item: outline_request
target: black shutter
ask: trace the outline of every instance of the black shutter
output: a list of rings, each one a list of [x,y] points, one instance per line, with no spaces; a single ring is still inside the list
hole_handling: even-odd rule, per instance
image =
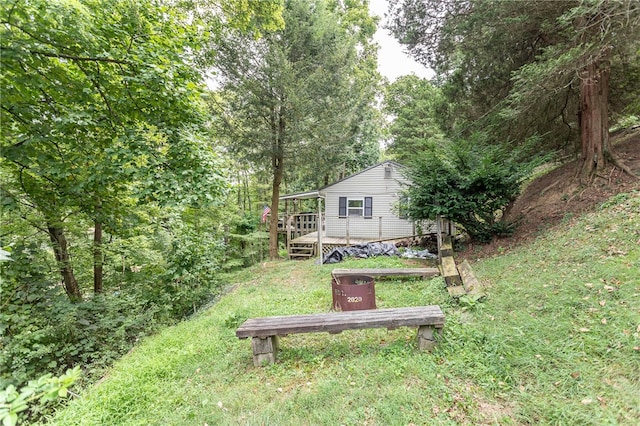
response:
[[[346,217],[347,215],[347,197],[339,197],[339,217]]]
[[[372,197],[365,197],[364,200],[364,217],[367,218],[372,218]]]

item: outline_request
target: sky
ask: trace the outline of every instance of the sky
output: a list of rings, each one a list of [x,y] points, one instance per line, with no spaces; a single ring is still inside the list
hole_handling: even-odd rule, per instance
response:
[[[381,17],[378,30],[374,36],[375,41],[380,45],[380,49],[378,53],[378,69],[381,74],[386,77],[392,82],[400,76],[412,73],[423,78],[432,78],[434,75],[433,71],[419,64],[412,59],[404,52],[404,48],[397,42],[387,29],[383,28],[385,21],[384,16],[387,11],[388,5],[386,0],[370,0],[370,13]]]

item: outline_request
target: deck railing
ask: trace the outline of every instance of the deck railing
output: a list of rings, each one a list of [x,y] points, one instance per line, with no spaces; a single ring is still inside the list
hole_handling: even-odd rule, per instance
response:
[[[306,257],[316,255],[320,250],[324,251],[330,247],[342,246],[375,241],[386,241],[418,237],[428,234],[437,234],[439,239],[441,233],[452,235],[455,230],[453,224],[446,220],[413,222],[400,220],[396,217],[382,216],[376,216],[369,218],[355,217],[321,216],[323,235],[319,238],[317,225],[319,221],[317,213],[304,213],[282,218],[281,232],[285,232],[285,239],[290,258],[295,250],[301,256]]]
[[[300,214],[288,215],[279,215],[279,232],[287,233],[288,241],[317,231],[318,215],[317,213],[298,213]]]
[[[354,241],[358,242],[365,241],[381,241],[399,238],[438,233],[438,229],[445,233],[452,234],[452,226],[447,220],[441,220],[439,229],[437,222],[427,221],[414,222],[407,220],[400,220],[394,216],[375,216],[370,218],[329,216],[321,215],[322,227],[324,237],[345,240],[348,245]],[[318,213],[300,213],[281,217],[279,224],[280,232],[287,233],[287,242],[318,231]]]

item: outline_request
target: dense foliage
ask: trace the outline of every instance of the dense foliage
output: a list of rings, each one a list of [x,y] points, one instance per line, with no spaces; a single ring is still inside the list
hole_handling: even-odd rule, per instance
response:
[[[229,162],[215,145],[207,120],[202,72],[193,53],[202,50],[225,27],[258,35],[264,28],[278,28],[281,4],[249,1],[201,2],[194,14],[193,4],[149,1],[46,1],[2,0],[0,20],[1,77],[0,202],[2,261],[0,270],[0,387],[7,398],[15,396],[13,391],[44,374],[61,375],[69,367],[82,366],[91,381],[100,375],[104,368],[131,348],[138,339],[189,315],[220,293],[221,283],[216,277],[221,268],[234,264],[232,255],[244,260],[244,253],[230,250],[230,230],[225,225]],[[37,407],[26,412],[31,416],[41,414]],[[249,226],[256,229],[257,217]]]
[[[440,119],[442,110],[446,108],[446,102],[441,90],[430,82],[414,75],[402,76],[386,88],[384,100],[384,111],[393,118],[388,128],[391,139],[386,151],[395,157],[399,162],[408,164],[420,153],[433,150],[445,140],[444,126]]]
[[[637,53],[640,48],[640,3],[634,0],[511,1],[477,0],[470,1],[408,0],[393,0],[390,27],[418,60],[434,68],[440,77],[440,85],[451,106],[446,113],[448,135],[468,135],[476,131],[488,132],[496,143],[516,144],[534,134],[540,134],[540,149],[546,151],[561,150],[572,155],[577,152],[584,161],[583,176],[591,175],[609,160],[620,166],[608,142],[608,128],[631,116],[637,122],[640,116],[637,99],[640,88],[640,57]]]
[[[495,236],[508,235],[512,230],[512,225],[501,220],[506,208],[514,201],[520,191],[521,185],[535,163],[531,161],[523,163],[513,154],[499,147],[487,145],[481,134],[471,139],[443,145],[418,155],[410,164],[408,175],[412,182],[406,193],[408,215],[415,220],[434,219],[438,217],[445,217],[462,226],[472,239],[483,242],[488,242]]]
[[[69,368],[81,366],[89,382],[99,376],[105,367],[131,348],[139,339],[194,312],[214,299],[223,288],[218,272],[253,264],[264,259],[269,245],[259,216],[266,199],[274,194],[268,180],[278,159],[286,160],[288,187],[296,189],[325,183],[377,161],[380,114],[373,108],[379,76],[375,70],[375,47],[369,41],[376,27],[364,2],[318,2],[241,0],[192,2],[3,0],[1,14],[2,115],[0,169],[1,186],[0,343],[0,388],[12,406],[2,413],[13,422],[18,411],[28,417],[43,415],[43,407],[31,406],[25,411],[22,401],[39,402],[38,392],[22,399],[20,389],[36,389],[25,384],[46,374],[61,375]],[[273,129],[261,120],[276,110],[283,126],[276,142],[287,153],[273,162],[271,147],[261,148]],[[204,77],[213,68],[216,92],[206,91]]]
[[[638,123],[640,116],[637,100],[639,91],[640,5],[633,1],[612,2],[599,0],[509,2],[488,0],[459,1],[417,0],[396,0],[391,2],[389,27],[417,60],[433,68],[439,76],[433,83],[407,76],[393,83],[386,92],[385,109],[396,117],[389,129],[392,137],[390,152],[398,158],[410,162],[411,174],[416,181],[410,192],[412,196],[412,217],[433,219],[438,213],[459,222],[474,238],[485,241],[508,230],[510,225],[501,223],[502,211],[517,194],[519,183],[537,155],[560,154],[561,158],[572,159],[579,155],[582,160],[580,179],[588,184],[608,162],[633,174],[616,156],[609,141],[609,127]],[[523,166],[517,166],[517,158],[524,159]],[[478,143],[477,134],[484,135]]]
[[[378,133],[380,115],[374,110],[376,90],[380,77],[376,70],[376,51],[371,42],[376,22],[369,16],[366,4],[360,1],[345,2],[286,0],[283,12],[284,28],[269,32],[259,39],[235,32],[226,34],[217,53],[216,76],[223,89],[220,96],[213,98],[211,104],[219,134],[224,136],[228,149],[245,169],[262,175],[272,183],[268,203],[273,211],[277,211],[281,189],[287,186],[294,191],[314,189],[372,164],[378,160]],[[277,215],[272,215],[270,223],[270,257],[277,257]]]

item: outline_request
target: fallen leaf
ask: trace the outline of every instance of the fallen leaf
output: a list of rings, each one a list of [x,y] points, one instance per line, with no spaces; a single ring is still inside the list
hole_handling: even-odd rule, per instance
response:
[[[612,292],[616,289],[612,286],[608,285],[604,285],[604,287],[603,288],[609,292]]]
[[[571,377],[575,379],[578,379],[576,378],[580,377],[581,373],[577,371],[572,373],[571,372]]]
[[[584,286],[588,288],[593,288],[594,284],[592,283],[585,283]]]
[[[589,398],[586,398],[581,401],[582,404],[587,405],[593,402],[593,400]]]
[[[603,324],[607,324],[607,320],[606,318],[602,318],[600,322]]]
[[[606,303],[606,302],[607,301],[603,300],[599,302],[599,305],[604,307]]]
[[[583,327],[578,330],[581,332],[589,332],[590,330],[589,328]]]

